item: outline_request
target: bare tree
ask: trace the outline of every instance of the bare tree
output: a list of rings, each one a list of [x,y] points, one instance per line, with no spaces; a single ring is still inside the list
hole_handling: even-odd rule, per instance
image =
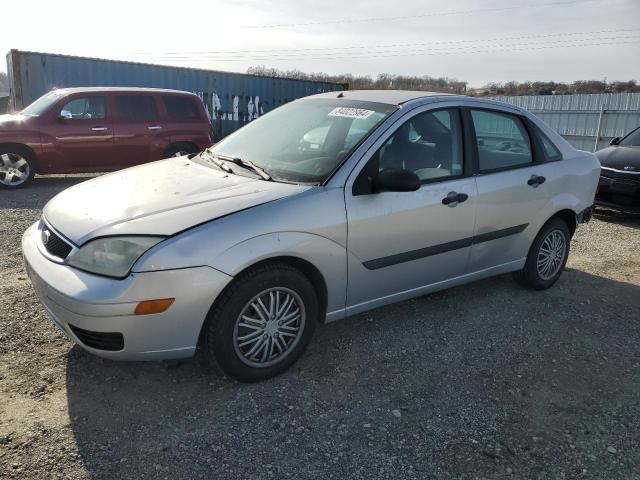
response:
[[[260,66],[255,66],[248,69],[247,73],[255,75],[318,81],[323,81],[346,84],[351,89],[400,89],[430,91],[461,94],[466,92],[467,82],[448,78],[424,76],[409,76],[384,73],[378,74],[375,79],[369,75],[357,76],[349,73],[334,75],[318,72],[307,73],[299,70],[282,70]]]
[[[530,81],[521,82],[511,81],[503,83],[491,83],[482,88],[478,93],[480,95],[545,95],[578,94],[617,93],[627,93],[640,92],[640,88],[636,80],[624,81],[616,81],[607,83],[603,81],[595,80],[579,80],[571,83],[560,83],[551,81],[547,82],[528,82]]]
[[[321,72],[308,73],[298,70],[283,70],[261,66],[253,66],[248,69],[247,73],[256,75],[305,80],[322,81],[347,84],[349,89],[399,89],[429,91],[460,94],[483,95],[549,95],[591,93],[607,93],[640,92],[640,87],[636,80],[607,82],[596,80],[580,80],[569,83],[562,83],[550,81],[522,82],[512,81],[491,83],[482,88],[475,91],[468,91],[467,82],[445,77],[415,76],[398,75],[386,73],[378,74],[375,78],[368,75],[359,76],[348,73],[332,75]]]

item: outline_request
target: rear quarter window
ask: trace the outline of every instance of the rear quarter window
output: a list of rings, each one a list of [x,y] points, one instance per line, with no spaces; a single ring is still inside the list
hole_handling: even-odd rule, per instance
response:
[[[176,120],[194,120],[200,118],[199,110],[197,105],[195,99],[189,97],[179,96],[163,96],[163,102],[169,118]]]
[[[534,134],[537,138],[539,142],[542,147],[543,152],[547,161],[556,161],[562,159],[562,155],[560,151],[556,145],[536,126],[529,122],[532,127]]]

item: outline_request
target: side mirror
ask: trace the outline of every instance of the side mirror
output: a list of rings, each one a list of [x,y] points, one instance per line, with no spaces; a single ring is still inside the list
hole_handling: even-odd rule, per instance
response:
[[[610,145],[618,145],[621,139],[621,137],[615,137],[610,141]]]
[[[419,190],[421,182],[417,174],[412,171],[401,169],[385,169],[378,173],[378,174],[373,180],[373,191],[377,193],[386,191],[395,192],[407,192]]]
[[[61,110],[60,115],[59,113],[59,118],[67,120],[72,119],[73,119],[73,116],[71,112],[67,110]]]

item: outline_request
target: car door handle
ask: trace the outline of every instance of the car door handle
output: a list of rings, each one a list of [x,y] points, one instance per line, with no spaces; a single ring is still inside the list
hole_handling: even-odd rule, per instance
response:
[[[162,126],[158,125],[150,125],[149,127],[148,125],[148,130],[155,131],[153,130],[158,130],[162,129]]]
[[[454,192],[449,192],[446,197],[441,200],[443,204],[451,207],[455,207],[459,203],[461,203],[465,201],[469,198],[467,194]]]
[[[535,188],[540,185],[544,183],[546,181],[546,177],[540,176],[533,174],[527,182],[528,185],[533,187]]]
[[[108,128],[106,127],[92,127],[91,130],[95,132],[100,132],[108,130]]]

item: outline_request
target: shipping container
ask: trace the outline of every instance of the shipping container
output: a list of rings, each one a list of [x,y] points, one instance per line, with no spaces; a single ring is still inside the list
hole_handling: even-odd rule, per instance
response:
[[[7,65],[10,87],[10,108],[14,110],[22,109],[45,93],[55,88],[101,86],[170,88],[195,93],[202,99],[219,138],[230,133],[246,123],[276,107],[295,99],[314,94],[345,89],[346,85],[334,83],[259,76],[246,74],[109,60],[44,53],[11,50],[7,55]]]

